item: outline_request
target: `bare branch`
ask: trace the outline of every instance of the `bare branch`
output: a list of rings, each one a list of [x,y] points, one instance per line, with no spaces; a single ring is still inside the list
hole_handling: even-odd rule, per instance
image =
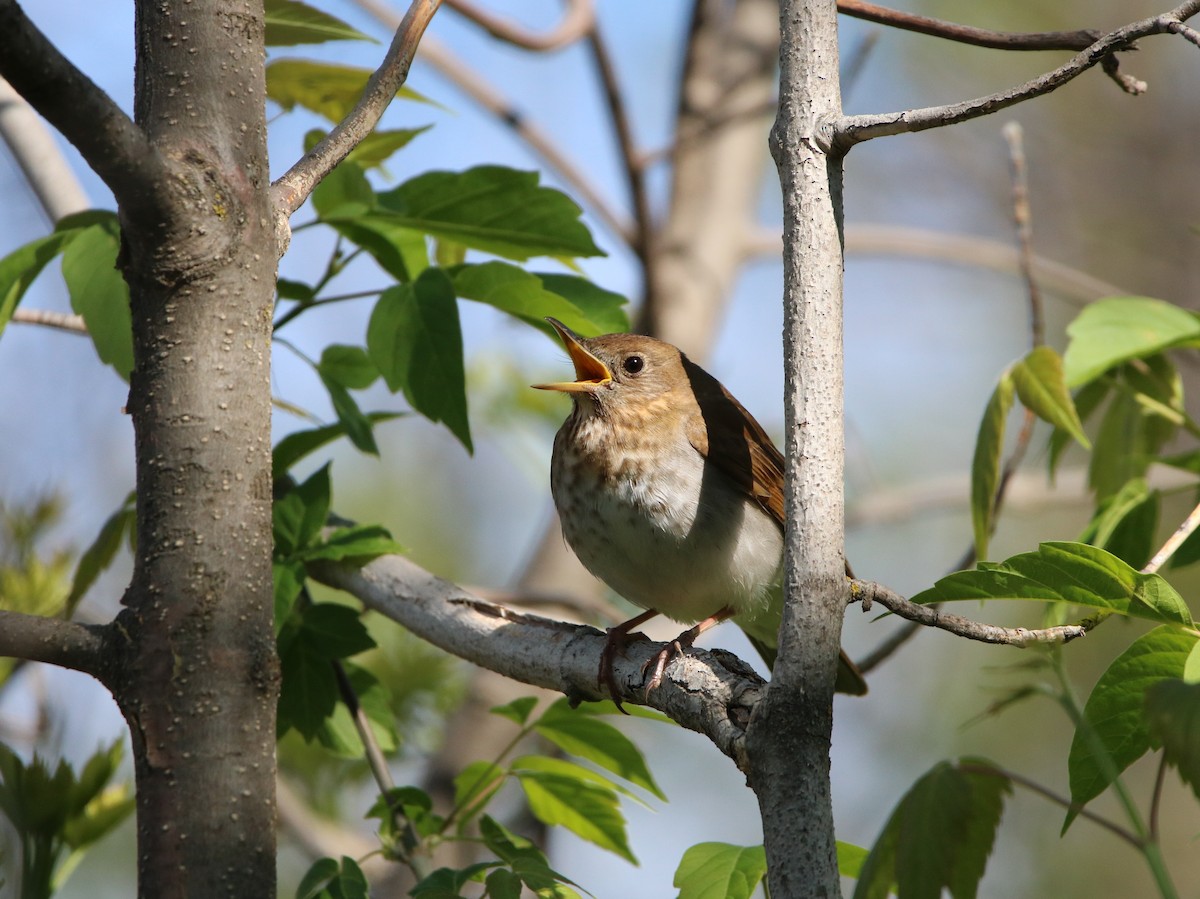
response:
[[[985,48],[1015,51],[1078,50],[1087,48],[1101,37],[1104,32],[1088,29],[1057,32],[1020,33],[994,31],[916,15],[858,0],[838,0],[838,12],[848,16],[900,29]]]
[[[1147,564],[1141,570],[1143,574],[1155,573],[1170,559],[1183,543],[1200,525],[1200,505],[1197,505],[1184,520]]]
[[[318,183],[344,159],[371,132],[406,79],[424,31],[441,4],[441,0],[414,0],[397,30],[382,64],[371,76],[359,101],[347,116],[321,141],[272,185],[272,198],[279,221],[278,230],[286,234],[286,221],[304,202]]]
[[[155,186],[164,182],[166,171],[164,162],[142,131],[111,98],[64,56],[28,18],[15,0],[0,0],[0,75],[81,153],[84,159],[113,192],[119,204],[132,213],[157,203],[158,196]]]
[[[82,316],[69,313],[64,313],[50,310],[17,308],[12,314],[11,321],[15,323],[38,325],[62,330],[81,335],[87,335],[88,331]]]
[[[1060,67],[1008,90],[960,103],[879,114],[844,116],[833,123],[835,145],[844,148],[872,138],[903,133],[911,133],[953,124],[989,114],[1055,90],[1118,51],[1128,49],[1135,40],[1151,35],[1176,32],[1182,21],[1200,12],[1200,0],[1189,0],[1171,11],[1129,24],[1106,35]]]
[[[381,556],[360,569],[333,563],[314,564],[309,570],[319,581],[355,595],[364,605],[399,623],[418,636],[455,655],[516,680],[554,690],[580,701],[605,699],[596,681],[605,635],[589,626],[568,624],[517,612],[489,603],[397,556]],[[642,667],[663,645],[646,640],[631,643],[625,656],[616,658],[614,672],[623,703],[646,704],[662,711],[682,725],[705,735],[744,771],[746,764],[744,729],[764,687],[760,678],[729,653],[692,650],[669,663],[661,686],[648,696],[644,693]]]
[[[7,144],[27,183],[36,196],[51,224],[69,214],[79,212],[89,208],[88,198],[44,121],[7,81],[0,77],[0,138]]]
[[[1022,648],[1038,644],[1056,644],[1065,643],[1085,635],[1092,627],[1088,622],[1077,625],[1067,625],[1040,629],[1010,628],[976,622],[961,616],[945,613],[932,606],[915,604],[879,583],[854,580],[851,587],[852,601],[862,601],[864,611],[868,611],[872,603],[877,602],[897,615],[924,625],[936,627],[966,638],[988,643],[1009,645]]]
[[[47,663],[97,676],[103,658],[105,626],[85,625],[65,620],[4,610],[0,610],[0,656]]]
[[[568,0],[562,19],[554,29],[543,32],[530,31],[494,15],[465,0],[446,0],[447,6],[482,27],[495,38],[531,51],[547,51],[561,49],[579,40],[594,26],[595,18],[591,0]]]

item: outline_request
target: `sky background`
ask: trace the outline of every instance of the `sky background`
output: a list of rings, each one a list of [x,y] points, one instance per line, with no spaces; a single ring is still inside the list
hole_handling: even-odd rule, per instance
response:
[[[1014,119],[1025,127],[1037,252],[1129,290],[1194,307],[1200,272],[1196,245],[1200,54],[1179,39],[1149,39],[1124,65],[1152,85],[1147,97],[1127,98],[1097,70],[1042,101],[946,131],[876,141],[853,150],[846,171],[846,222],[912,226],[1012,243],[1010,180],[1002,125]],[[849,256],[846,269],[847,420],[850,557],[860,575],[912,594],[945,571],[970,542],[966,476],[979,417],[1000,371],[1028,348],[1025,289],[1016,275],[894,256]],[[381,429],[382,461],[334,449],[338,512],[354,519],[383,521],[423,565],[462,582],[503,588],[520,573],[549,516],[548,465],[554,423],[527,417],[498,423],[495,396],[565,374],[565,353],[542,336],[476,304],[462,303],[477,453],[470,457],[444,429],[414,417]],[[941,759],[981,752],[1064,791],[1069,728],[1046,702],[967,726],[995,697],[1022,681],[1016,651],[971,645],[941,633],[924,635],[874,675],[867,700],[838,699],[834,743],[834,799],[840,839],[870,846],[896,801],[915,778]],[[0,341],[0,501],[14,504],[51,489],[68,497],[68,514],[54,541],[84,547],[133,486],[132,429],[121,411],[127,389],[78,336],[12,325]],[[761,840],[754,798],[733,766],[701,738],[662,726],[629,720],[624,727],[646,750],[670,804],[627,808],[639,870],[565,834],[553,836],[556,866],[601,898],[670,896],[672,872],[686,847],[708,839],[750,844]],[[614,204],[628,208],[600,94],[581,48],[534,56],[510,49],[445,9],[429,29],[557,138]],[[998,90],[1053,67],[1065,54],[1006,54],[953,46],[843,20],[843,57],[874,30],[879,39],[845,101],[851,113],[948,102]],[[1060,842],[1061,813],[1035,798],[1017,794],[1009,808],[981,896],[1099,895],[1089,872],[1103,870],[1105,895],[1139,895],[1150,883],[1136,856],[1082,821]],[[669,142],[688,3],[613,0],[599,10],[642,150]],[[505,127],[483,116],[418,58],[408,84],[442,105],[393,103],[384,127],[436,125],[388,163],[396,183],[428,169],[459,170],[487,162],[531,169],[539,165]],[[766,257],[745,269],[708,366],[773,433],[782,433],[780,266]],[[27,11],[63,51],[127,110],[132,102],[132,5],[39,0]],[[40,668],[0,704],[0,717],[19,723],[31,716],[40,690],[60,711],[57,726],[63,753],[76,761],[125,729],[105,691],[83,676]],[[909,0],[909,10],[1008,30],[1113,27],[1160,10],[1148,2],[962,4]],[[1031,548],[1040,538],[1074,538],[1088,514],[1072,491],[1036,488],[1004,519],[994,555]],[[0,148],[0,256],[51,227],[9,157]],[[313,356],[330,341],[362,344],[370,304],[363,300],[308,314],[289,327],[287,338]],[[131,827],[78,871],[64,896],[129,896],[133,867]],[[1190,840],[1200,827],[1200,813],[1171,773],[1163,812],[1180,836],[1166,847],[1180,886],[1200,883],[1200,863]],[[277,347],[272,381],[278,396],[330,418],[327,400],[308,366]],[[586,276],[636,299],[640,278],[631,254],[589,218],[606,258],[583,261]],[[275,177],[296,158],[304,132],[323,123],[303,112],[274,120],[269,143]],[[282,264],[282,276],[302,280],[321,271],[328,243],[317,232],[299,232]],[[1083,694],[1129,633],[1091,636],[1071,657]],[[373,66],[383,47],[340,44],[282,49],[279,54]],[[871,650],[891,625],[850,610],[844,640],[852,656]],[[114,612],[129,566],[125,559],[94,590],[85,612],[103,620]],[[28,308],[70,309],[60,277],[48,270],[22,301]],[[779,230],[778,187],[769,168],[762,187],[761,222],[770,232]],[[543,26],[554,21],[557,5],[496,3],[495,8]],[[1046,310],[1053,344],[1079,301],[1051,294]],[[93,204],[111,209],[108,191],[63,145]],[[361,265],[340,281],[346,291],[387,286],[379,272]],[[968,612],[986,620],[1035,623],[1037,612],[990,608]],[[379,28],[348,2],[320,6],[380,37]],[[708,641],[754,657],[735,628],[721,628]],[[363,397],[363,408],[400,409],[402,400],[377,387]],[[1154,770],[1142,763],[1131,772],[1135,795],[1145,796]],[[666,200],[667,178],[659,171],[651,180],[656,209]],[[883,498],[907,497],[888,518],[877,513]],[[276,437],[302,424],[281,412]]]

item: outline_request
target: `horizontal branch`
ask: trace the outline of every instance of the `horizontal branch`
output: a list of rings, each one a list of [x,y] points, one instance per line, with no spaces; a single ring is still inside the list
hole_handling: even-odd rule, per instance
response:
[[[506,19],[496,16],[466,0],[446,0],[447,6],[477,24],[495,38],[527,50],[542,52],[561,49],[581,39],[593,26],[595,18],[592,0],[567,0],[561,20],[554,28],[541,32],[526,29]]]
[[[103,659],[105,644],[105,626],[85,625],[61,619],[0,610],[0,656],[47,663],[97,676]]]
[[[12,313],[11,322],[16,323],[38,325],[66,331],[85,336],[89,333],[82,316],[71,313],[67,313],[51,310],[18,308]]]
[[[838,13],[891,27],[985,48],[1015,51],[1080,50],[1088,47],[1104,34],[1098,30],[1084,29],[1072,31],[1021,33],[994,31],[913,14],[858,0],[837,0]]]
[[[277,230],[287,235],[287,219],[302,205],[318,183],[327,175],[363,140],[369,135],[407,78],[410,67],[426,28],[441,4],[441,0],[414,0],[397,29],[383,62],[370,77],[359,101],[346,117],[324,138],[272,185],[272,197],[278,221]],[[286,242],[281,242],[280,250],[286,249]]]
[[[851,587],[851,602],[862,602],[863,611],[868,611],[873,603],[877,602],[895,614],[920,624],[945,630],[962,637],[987,643],[1008,645],[1023,648],[1039,644],[1062,644],[1083,636],[1095,625],[1088,623],[1060,626],[1040,629],[1010,628],[982,623],[957,615],[946,613],[935,607],[916,604],[878,583],[854,580]]]
[[[596,683],[605,635],[596,629],[514,612],[484,600],[398,556],[383,556],[358,569],[348,565],[323,562],[310,566],[310,573],[319,581],[352,594],[367,607],[400,624],[418,636],[456,656],[515,680],[564,693],[573,699],[583,701],[607,698]],[[614,659],[613,672],[621,702],[648,705],[661,711],[683,726],[705,735],[742,770],[746,770],[745,727],[762,691],[762,681],[732,654],[691,649],[668,664],[661,685],[647,696],[643,688],[642,666],[662,648],[662,644],[644,640],[629,643],[625,654]]]
[[[78,150],[84,159],[112,191],[119,205],[134,216],[157,200],[158,186],[166,183],[166,165],[140,128],[107,94],[73,64],[34,25],[15,0],[0,0],[0,73],[19,94]]]
[[[1008,90],[960,103],[880,114],[844,116],[833,125],[833,144],[843,149],[872,138],[904,133],[911,133],[953,124],[993,113],[1026,100],[1049,93],[1098,64],[1104,64],[1109,74],[1119,78],[1115,68],[1114,52],[1130,49],[1134,40],[1155,34],[1176,33],[1183,21],[1200,11],[1200,0],[1189,0],[1171,11],[1127,25],[1102,37],[1060,67]],[[1123,82],[1127,89],[1134,89],[1135,85],[1126,78]]]

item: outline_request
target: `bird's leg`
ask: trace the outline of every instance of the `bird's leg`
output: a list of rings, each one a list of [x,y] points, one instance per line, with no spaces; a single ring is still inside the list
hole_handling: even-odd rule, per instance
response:
[[[597,687],[607,687],[618,710],[623,714],[628,714],[621,705],[619,689],[612,671],[613,660],[618,653],[623,654],[630,632],[659,614],[656,610],[650,609],[635,617],[616,626],[607,629],[605,643],[602,651],[597,681]]]
[[[660,685],[666,666],[671,659],[693,645],[695,641],[702,633],[733,616],[736,611],[730,606],[726,606],[683,633],[654,656],[643,667],[643,677],[653,666],[653,672],[644,687],[647,694]]]

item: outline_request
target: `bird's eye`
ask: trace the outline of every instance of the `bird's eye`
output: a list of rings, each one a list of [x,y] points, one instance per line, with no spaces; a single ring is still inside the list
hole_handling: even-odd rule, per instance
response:
[[[622,366],[625,371],[630,374],[638,374],[644,367],[645,361],[643,357],[639,355],[630,355],[623,360]]]

